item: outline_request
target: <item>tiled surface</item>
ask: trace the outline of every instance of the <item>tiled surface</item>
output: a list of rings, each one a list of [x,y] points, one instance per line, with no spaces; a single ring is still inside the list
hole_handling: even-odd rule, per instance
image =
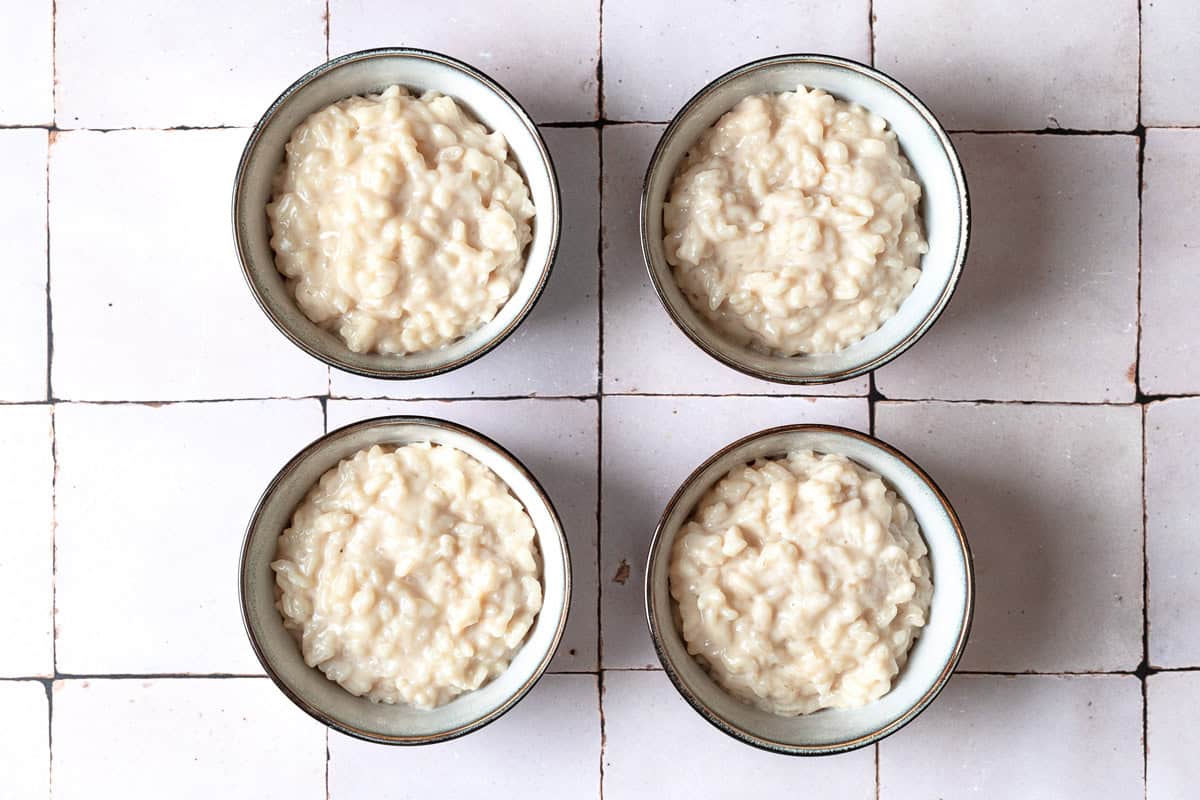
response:
[[[622,798],[682,795],[792,797],[798,789],[836,798],[1171,798],[1187,796],[1196,780],[1191,714],[1198,696],[1196,460],[1200,396],[1200,375],[1195,306],[1200,131],[1196,127],[1197,10],[1184,0],[1059,0],[1017,5],[999,0],[664,2],[499,3],[465,0],[404,9],[376,0],[138,4],[29,1],[8,9],[0,26],[0,184],[6,308],[0,318],[0,497],[0,600],[10,609],[0,653],[0,797],[269,797],[564,796]],[[571,538],[575,593],[567,634],[547,676],[513,712],[481,732],[438,747],[394,750],[327,734],[264,679],[241,630],[233,577],[242,530],[255,499],[280,464],[323,430],[374,414],[426,413],[467,423],[514,449],[548,487]],[[645,628],[641,582],[649,535],[676,484],[718,446],[769,424],[826,421],[877,432],[926,465],[960,510],[975,552],[979,604],[962,672],[919,720],[878,747],[828,759],[796,761],[755,751],[728,739],[694,715],[658,669]],[[801,390],[746,378],[706,357],[672,325],[650,287],[638,248],[637,203],[646,162],[666,120],[707,80],[738,64],[777,52],[808,50],[874,62],[911,86],[956,134],[972,191],[975,230],[962,284],[945,316],[914,349],[871,378]],[[288,83],[332,54],[384,44],[429,47],[472,62],[504,83],[542,124],[562,185],[565,233],[547,294],[513,338],[477,364],[428,381],[384,383],[331,372],[290,345],[258,311],[235,263],[228,218],[231,177],[250,125]]]
[[[1025,800],[1102,797],[1113,800],[1140,800],[1143,796],[1142,702],[1139,680],[1131,676],[1018,676],[960,675],[953,678],[935,704],[920,718],[879,746],[880,800],[925,800],[929,798],[1021,798]]]
[[[213,797],[252,800],[265,797],[288,797],[297,800],[325,799],[325,733],[296,708],[265,678],[204,679],[154,679],[97,679],[56,681],[53,686],[54,713],[52,723],[53,758],[52,781],[54,800],[86,800],[99,797],[118,797],[139,800],[167,797],[183,800],[206,800]]]
[[[329,744],[329,800],[422,800],[433,797],[459,798],[486,797],[496,800],[525,800],[531,797],[558,797],[585,800],[598,800],[600,793],[598,765],[601,749],[598,684],[596,675],[545,675],[529,695],[505,716],[473,735],[433,748],[384,748],[331,732]],[[498,778],[514,770],[520,773],[516,780],[504,781]]]
[[[1191,796],[1200,782],[1200,763],[1195,756],[1200,747],[1200,730],[1195,723],[1195,711],[1200,705],[1200,672],[1180,673],[1163,673],[1150,676],[1147,681],[1147,749],[1152,757],[1148,759],[1146,799],[1151,800],[1171,800]]]
[[[1060,0],[1022,4],[991,0],[874,0],[875,64],[904,83],[929,105],[950,130],[1037,130],[1045,128],[1130,131],[1137,123],[1138,93],[1138,0]]]
[[[1142,598],[1141,413],[1137,407],[1008,404],[886,403],[876,406],[875,433],[916,459],[948,493],[969,535],[976,567],[977,601],[971,640],[961,666],[973,670],[1056,672],[1135,669],[1142,657]]]
[[[1151,403],[1146,410],[1146,451],[1145,486],[1149,591],[1149,660],[1153,666],[1184,667],[1200,664],[1200,639],[1196,611],[1200,606],[1200,511],[1197,507],[1197,488],[1200,482],[1200,397]]]

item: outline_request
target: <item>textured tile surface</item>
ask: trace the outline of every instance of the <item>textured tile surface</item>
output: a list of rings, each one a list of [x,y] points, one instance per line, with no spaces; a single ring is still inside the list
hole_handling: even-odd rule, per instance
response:
[[[1136,126],[1138,93],[1138,0],[1058,0],[1018,5],[1001,0],[874,0],[875,65],[900,80],[926,102],[950,130],[1036,130],[1047,128],[1130,131]],[[1084,47],[1067,46],[1066,41],[1088,42]]]
[[[1029,800],[1100,797],[1122,800],[1142,799],[1141,687],[1132,676],[1000,676],[960,675],[953,678],[941,696],[921,717],[879,745],[880,800],[924,800],[928,798],[1021,798]]]
[[[968,260],[953,300],[934,328],[904,356],[876,373],[876,385],[886,397],[909,398],[1131,402],[1135,396],[1138,260],[1137,141],[1131,136],[1077,137],[1018,135],[965,135],[954,137],[971,185],[973,230]]]
[[[1149,657],[1152,665],[1169,667],[1200,666],[1200,639],[1198,635],[1196,610],[1200,605],[1200,514],[1195,503],[1200,480],[1200,397],[1152,403],[1146,410],[1146,508],[1149,591]]]
[[[6,288],[5,313],[0,314],[0,383],[0,401],[43,400],[47,398],[47,332],[46,167],[48,134],[42,130],[0,130],[0,172],[7,190],[0,195],[0,238],[6,246],[3,268]]]
[[[53,684],[54,714],[52,725],[54,751],[52,780],[55,800],[70,800],[117,796],[131,800],[151,800],[164,797],[203,800],[217,796],[234,800],[284,796],[298,800],[324,799],[325,730],[310,721],[265,678],[259,679],[139,679],[60,681]]]
[[[59,405],[57,409],[57,653],[59,670],[68,673],[262,673],[239,622],[235,576],[242,534],[257,499],[278,468],[322,430],[321,408],[315,400],[166,405],[160,408],[138,405]]]
[[[959,513],[973,551],[977,584],[976,610],[970,642],[961,666],[967,670],[1030,671],[1133,670],[1142,657],[1142,514],[1140,485],[1141,415],[1137,407],[880,403],[876,409],[875,434],[912,456],[941,484]]]

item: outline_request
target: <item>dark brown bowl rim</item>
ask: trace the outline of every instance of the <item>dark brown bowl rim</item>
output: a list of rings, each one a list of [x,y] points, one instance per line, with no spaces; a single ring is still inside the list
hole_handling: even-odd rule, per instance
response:
[[[744,436],[720,449],[692,471],[668,502],[651,539],[644,584],[646,618],[658,660],[677,691],[706,721],[729,736],[760,749],[789,756],[822,756],[848,752],[877,742],[903,728],[924,711],[942,691],[962,658],[972,626],[975,602],[975,584],[973,555],[960,520],[944,492],[928,474],[903,452],[875,437],[840,426],[820,424],[793,424],[769,428]],[[715,714],[686,685],[674,667],[661,640],[661,627],[653,612],[652,595],[652,580],[667,519],[675,509],[685,491],[711,466],[730,452],[766,437],[797,432],[819,432],[854,438],[895,458],[920,478],[933,492],[955,528],[965,565],[966,608],[960,627],[959,637],[937,680],[905,713],[888,723],[864,735],[828,745],[800,745],[786,744],[761,737]]]
[[[417,415],[393,415],[372,418],[348,424],[323,435],[301,449],[273,477],[257,502],[245,531],[240,552],[238,594],[243,626],[256,657],[270,679],[296,706],[321,723],[344,734],[372,743],[409,746],[432,744],[457,738],[480,729],[504,715],[530,692],[546,672],[562,640],[569,614],[572,591],[571,561],[568,542],[559,516],[549,495],[526,465],[508,450],[487,436],[469,427],[442,419]],[[265,504],[301,463],[332,442],[364,429],[392,426],[396,424],[413,424],[445,430],[467,436],[502,456],[528,480],[549,512],[562,547],[564,578],[564,602],[553,639],[545,655],[529,678],[502,704],[484,716],[450,730],[421,736],[392,736],[365,730],[336,719],[301,698],[274,670],[259,642],[250,620],[247,604],[247,559],[251,541],[258,527]]]
[[[235,247],[244,278],[258,306],[278,330],[295,345],[309,355],[334,368],[363,377],[388,380],[407,380],[431,377],[457,369],[475,361],[493,350],[507,339],[527,317],[543,294],[556,261],[560,244],[562,211],[560,187],[552,156],[536,124],[521,103],[500,84],[470,64],[435,51],[404,47],[384,47],[351,52],[330,60],[314,68],[292,83],[269,107],[253,128],[241,154],[235,175],[232,202],[232,221]],[[264,130],[294,94],[321,76],[347,64],[363,60],[398,56],[414,58],[436,62],[458,70],[477,80],[507,103],[515,112],[536,144],[549,175],[553,207],[545,212],[550,228],[550,248],[538,284],[522,308],[508,325],[473,351],[449,363],[422,369],[375,369],[351,364],[340,356],[309,343],[274,313],[254,280],[253,261],[244,242],[238,222],[247,168]]]
[[[869,66],[847,58],[815,53],[792,53],[762,58],[737,67],[708,83],[687,101],[664,130],[652,154],[643,182],[639,208],[639,230],[643,260],[655,291],[673,323],[702,351],[723,364],[745,375],[777,383],[795,385],[821,385],[852,379],[886,365],[910,348],[930,329],[944,311],[956,291],[969,249],[971,222],[969,189],[957,150],[945,129],[924,103],[899,81]],[[951,164],[958,188],[960,212],[958,245],[953,269],[941,294],[922,320],[907,336],[880,355],[861,364],[822,375],[792,375],[749,366],[709,345],[698,332],[683,319],[673,306],[653,266],[648,232],[650,179],[658,167],[667,143],[700,101],[721,86],[744,75],[769,66],[788,63],[817,63],[857,72],[887,87],[913,106],[935,133]]]

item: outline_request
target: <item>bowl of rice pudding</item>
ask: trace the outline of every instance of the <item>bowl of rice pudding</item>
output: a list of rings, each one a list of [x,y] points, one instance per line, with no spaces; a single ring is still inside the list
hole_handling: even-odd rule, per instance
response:
[[[447,56],[405,47],[354,52],[331,60],[296,81],[269,107],[249,137],[236,172],[233,202],[234,239],[244,275],[258,304],[279,330],[307,353],[339,369],[374,378],[422,378],[449,371],[481,357],[511,334],[532,309],[548,280],[560,234],[560,198],[553,162],[535,123],[511,95],[481,71]]]
[[[653,155],[645,178],[640,209],[641,245],[652,282],[671,319],[699,348],[728,366],[755,377],[790,384],[831,383],[864,374],[897,357],[929,329],[950,300],[966,258],[970,221],[966,180],[952,141],[929,110],[893,78],[853,61],[825,55],[781,55],[742,66],[713,81],[689,101],[667,127]]]
[[[865,434],[829,425],[794,425],[765,430],[732,443],[709,458],[688,477],[668,504],[651,543],[645,585],[648,623],[659,659],[678,691],[707,721],[734,738],[763,749],[790,755],[826,755],[855,749],[878,741],[913,720],[941,692],[965,650],[973,612],[974,582],[971,554],[963,529],[950,503],[929,476],[899,451]]]
[[[239,589],[243,619],[252,647],[268,675],[297,706],[330,727],[365,740],[388,744],[427,744],[462,736],[500,717],[529,691],[547,668],[565,628],[571,590],[569,555],[563,529],[551,501],[532,474],[500,445],[466,427],[430,417],[383,417],[355,423],[325,435],[297,454],[273,479],[252,514],[241,553]]]

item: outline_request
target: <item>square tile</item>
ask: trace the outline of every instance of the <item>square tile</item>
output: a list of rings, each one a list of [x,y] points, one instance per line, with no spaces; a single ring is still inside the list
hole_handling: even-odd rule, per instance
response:
[[[866,62],[869,57],[868,1],[803,0],[782,6],[769,0],[734,2],[727,0],[705,0],[689,3],[685,11],[675,4],[637,2],[633,0],[606,0],[603,6],[605,116],[611,120],[668,121],[685,102],[713,78],[744,63],[775,54],[802,52],[830,53]]]
[[[977,596],[972,635],[961,666],[965,669],[1012,672],[1040,671],[1133,670],[1142,659],[1142,589],[1141,412],[1137,406],[982,405],[939,403],[880,403],[875,410],[875,434],[908,454],[938,481],[959,513],[974,554]]]
[[[1147,0],[1141,4],[1142,63],[1141,118],[1145,125],[1194,125],[1200,122],[1200,87],[1193,78],[1200,72],[1200,50],[1197,46],[1196,31],[1200,29],[1200,5],[1192,0]]]
[[[3,777],[5,795],[24,800],[50,800],[50,751],[48,701],[44,684],[32,681],[0,681],[0,703],[5,723],[0,729],[0,773]]]
[[[693,469],[719,449],[741,437],[769,427],[797,423],[829,423],[866,431],[869,424],[866,398],[795,398],[607,397],[602,400],[601,603],[602,655],[604,668],[639,668],[659,666],[644,619],[644,573],[650,540],[667,501]]]
[[[325,60],[324,0],[267,0],[250,4],[219,0],[210,3],[157,3],[150,12],[139,0],[111,0],[103,3],[60,3],[56,14],[57,122],[64,128],[101,128],[252,125],[289,84]],[[220,174],[227,183],[233,170],[232,164]]]
[[[1194,224],[1200,212],[1200,189],[1194,177],[1200,172],[1200,130],[1148,130],[1146,136],[1142,221],[1142,331],[1139,381],[1142,391],[1153,394],[1200,393],[1200,319],[1188,298],[1200,297],[1200,233]]]
[[[1196,507],[1196,488],[1200,483],[1200,430],[1196,427],[1200,414],[1200,397],[1152,403],[1146,410],[1145,431],[1146,440],[1145,491],[1147,529],[1149,654],[1150,665],[1168,667],[1200,666],[1200,640],[1197,636],[1196,609],[1200,604],[1200,515]]]
[[[603,701],[605,717],[604,792],[605,800],[626,800],[649,797],[697,797],[736,800],[749,797],[782,798],[810,795],[833,800],[870,800],[875,798],[874,749],[867,748],[831,758],[793,758],[751,748],[712,727],[680,697],[664,673],[658,670],[605,672]]]
[[[4,269],[7,302],[4,315],[0,315],[0,362],[6,366],[0,373],[0,401],[26,401],[47,399],[47,326],[46,289],[47,281],[46,188],[47,132],[43,130],[0,130],[0,175],[4,176],[6,190],[0,198],[0,238],[6,246]],[[5,50],[0,44],[0,59]]]
[[[400,394],[423,397],[508,396],[578,396],[596,393],[599,355],[599,288],[597,243],[599,223],[598,181],[599,177],[598,133],[593,129],[544,128],[542,132],[554,158],[562,195],[563,221],[559,251],[548,284],[530,315],[504,343],[477,361],[446,374],[398,386],[396,382],[370,379],[332,370],[332,389],[334,396],[361,397],[383,397]]]
[[[1060,0],[1044,3],[1015,4],[1002,0],[874,0],[875,66],[901,81],[925,101],[950,130],[1037,130],[1048,128],[1131,131],[1137,123],[1139,37],[1138,0],[1106,0],[1099,8],[1093,0]],[[1087,46],[1071,46],[1069,42],[1086,42]]]
[[[52,148],[50,174],[51,289],[54,339],[53,387],[56,397],[75,400],[167,400],[322,395],[328,387],[328,368],[291,344],[263,315],[245,284],[232,246],[228,207],[232,175],[246,131],[180,131],[70,132],[60,134]]]
[[[1139,679],[1131,676],[1018,676],[957,675],[923,716],[879,745],[880,800],[917,800],[966,797],[1053,800],[1100,797],[1113,800],[1140,800],[1143,796],[1142,709]]]
[[[1146,800],[1174,800],[1194,795],[1195,788],[1200,781],[1200,765],[1195,756],[1200,747],[1200,732],[1195,723],[1195,709],[1200,707],[1200,673],[1194,672],[1175,673],[1162,673],[1149,676],[1146,683],[1147,721],[1147,755]]]
[[[267,797],[324,800],[325,728],[291,704],[268,679],[168,679],[70,680],[54,682],[52,782],[55,800],[119,797],[129,800],[156,800],[165,796],[178,800],[216,798],[255,800]]]
[[[23,0],[23,2],[8,4],[5,10],[5,25],[0,28],[0,74],[5,76],[4,90],[0,95],[0,125],[47,125],[53,123],[53,0]]]
[[[1138,260],[1137,140],[1131,136],[963,135],[954,137],[972,188],[973,226],[970,252],[955,297],[937,325],[906,354],[876,373],[876,385],[887,398],[913,398],[1131,402],[1135,396]]]
[[[53,674],[53,501],[52,410],[48,405],[0,406],[0,481],[5,499],[6,519],[0,531],[0,606],[19,609],[21,613],[8,615],[4,625],[4,645],[0,649],[0,676],[48,676]]]
[[[570,549],[572,572],[572,600],[566,629],[549,671],[591,671],[597,669],[597,484],[598,410],[595,400],[545,400],[519,399],[445,402],[431,401],[409,401],[331,400],[328,405],[328,423],[331,430],[354,421],[390,414],[417,414],[450,420],[473,428],[501,444],[524,462],[549,494],[562,521]]]
[[[330,53],[335,56],[350,51],[374,47],[403,45],[435,50],[470,63],[505,86],[538,122],[586,121],[598,118],[597,69],[599,54],[599,0],[565,3],[540,3],[535,0],[495,3],[450,0],[437,4],[436,13],[398,13],[394,5],[384,0],[332,0],[330,7]]]
[[[604,338],[603,347],[603,386],[607,393],[718,394],[746,393],[765,394],[866,395],[868,387],[867,377],[807,389],[751,378],[721,364],[692,343],[673,323],[653,288],[641,253],[638,214],[644,172],[663,127],[656,125],[628,125],[606,128],[603,133],[602,233]]]
[[[547,675],[508,714],[485,728],[466,737],[429,748],[386,748],[331,732],[329,740],[329,800],[447,797],[526,800],[531,797],[598,798],[601,738],[597,682],[595,675]]]
[[[70,674],[221,673],[262,674],[242,629],[236,589],[236,567],[243,531],[259,495],[280,467],[323,429],[319,402],[307,401],[249,401],[161,406],[60,404],[56,411],[57,453],[57,658],[60,671]]]

